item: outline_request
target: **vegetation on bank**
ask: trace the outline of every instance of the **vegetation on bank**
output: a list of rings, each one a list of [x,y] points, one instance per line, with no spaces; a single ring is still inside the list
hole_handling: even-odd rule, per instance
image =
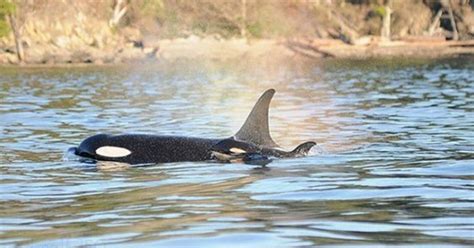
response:
[[[8,16],[12,14],[13,13],[15,9],[15,5],[11,2],[4,0],[0,0],[0,37],[2,37],[8,35],[10,31],[10,26],[7,20]]]
[[[341,40],[345,43],[358,45],[378,37],[383,40],[400,40],[412,38],[431,40],[469,40],[474,38],[474,4],[472,0],[413,0],[409,1],[387,0],[288,0],[284,1],[260,0],[106,0],[63,1],[51,0],[38,1],[18,0],[0,0],[0,62],[11,62],[15,60],[11,53],[16,53],[16,62],[46,63],[64,60],[74,62],[75,58],[81,62],[95,60],[90,56],[99,56],[102,62],[115,62],[118,57],[130,58],[144,56],[159,49],[158,40],[191,37],[213,37],[217,39],[243,38],[248,39],[292,39],[296,38]]]
[[[387,32],[386,36],[397,39],[407,36],[441,36],[450,39],[472,39],[474,35],[474,16],[473,12],[474,4],[471,0],[412,0],[408,1],[388,0],[316,0],[312,1],[298,0],[277,1],[267,0],[201,0],[197,1],[169,0],[141,0],[128,3],[129,9],[121,22],[122,26],[138,26],[145,32],[152,33],[162,38],[186,37],[192,34],[200,36],[215,35],[226,38],[233,37],[262,38],[288,37],[303,36],[315,38],[325,38],[342,39],[346,41],[366,35],[382,35]]]

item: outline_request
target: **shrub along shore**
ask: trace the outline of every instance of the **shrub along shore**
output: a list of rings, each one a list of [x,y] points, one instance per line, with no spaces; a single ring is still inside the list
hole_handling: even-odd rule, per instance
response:
[[[150,0],[59,1],[49,0],[39,2],[18,0],[0,0],[0,64],[25,65],[88,64],[109,64],[132,63],[139,61],[161,61],[185,59],[205,59],[218,60],[254,58],[269,59],[299,59],[413,57],[430,58],[466,56],[474,55],[474,22],[473,3],[469,0],[409,1],[374,0],[266,1],[249,0],[201,1]]]

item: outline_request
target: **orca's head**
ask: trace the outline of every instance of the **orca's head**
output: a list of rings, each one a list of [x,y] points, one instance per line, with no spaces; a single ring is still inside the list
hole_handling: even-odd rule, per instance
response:
[[[229,138],[221,141],[216,144],[210,149],[212,157],[220,161],[227,162],[243,162],[247,164],[257,165],[261,165],[263,166],[273,161],[266,156],[267,155],[262,154],[261,149],[257,146],[251,143],[246,142],[238,141],[233,138]]]
[[[106,134],[99,134],[90,137],[84,140],[75,151],[76,155],[83,157],[95,159],[102,159],[113,160],[117,158],[125,157],[131,154],[131,152],[129,149],[119,146],[113,144],[110,140],[110,136]]]

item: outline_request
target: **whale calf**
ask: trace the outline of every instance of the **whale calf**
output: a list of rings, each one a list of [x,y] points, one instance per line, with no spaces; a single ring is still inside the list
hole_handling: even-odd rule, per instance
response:
[[[243,125],[234,136],[225,138],[201,138],[181,136],[170,136],[135,134],[123,134],[119,135],[99,134],[89,137],[82,141],[78,147],[71,148],[74,154],[86,160],[119,162],[130,164],[148,164],[174,162],[215,160],[225,162],[239,162],[260,164],[258,160],[265,164],[273,158],[296,157],[305,156],[316,143],[312,141],[304,142],[291,151],[283,151],[270,136],[268,118],[269,106],[272,98],[275,93],[275,89],[269,89],[263,93],[256,103]]]

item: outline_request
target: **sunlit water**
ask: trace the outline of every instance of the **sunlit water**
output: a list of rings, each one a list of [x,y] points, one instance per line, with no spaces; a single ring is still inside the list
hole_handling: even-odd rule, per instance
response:
[[[164,246],[224,247],[228,246],[276,247],[327,245],[456,245],[474,246],[474,59],[459,59],[448,61],[402,61],[350,62],[336,61],[292,66],[231,63],[227,64],[186,62],[126,67],[34,69],[0,68],[0,246],[18,245],[41,246]],[[288,150],[303,141],[313,140],[319,143],[308,158],[274,160],[266,169],[244,164],[223,164],[208,162],[158,164],[154,166],[126,168],[103,168],[63,158],[65,151],[87,137],[97,133],[139,133],[185,135],[201,137],[228,137],[238,130],[259,95],[268,87],[278,90],[270,109],[270,126],[275,140]]]

